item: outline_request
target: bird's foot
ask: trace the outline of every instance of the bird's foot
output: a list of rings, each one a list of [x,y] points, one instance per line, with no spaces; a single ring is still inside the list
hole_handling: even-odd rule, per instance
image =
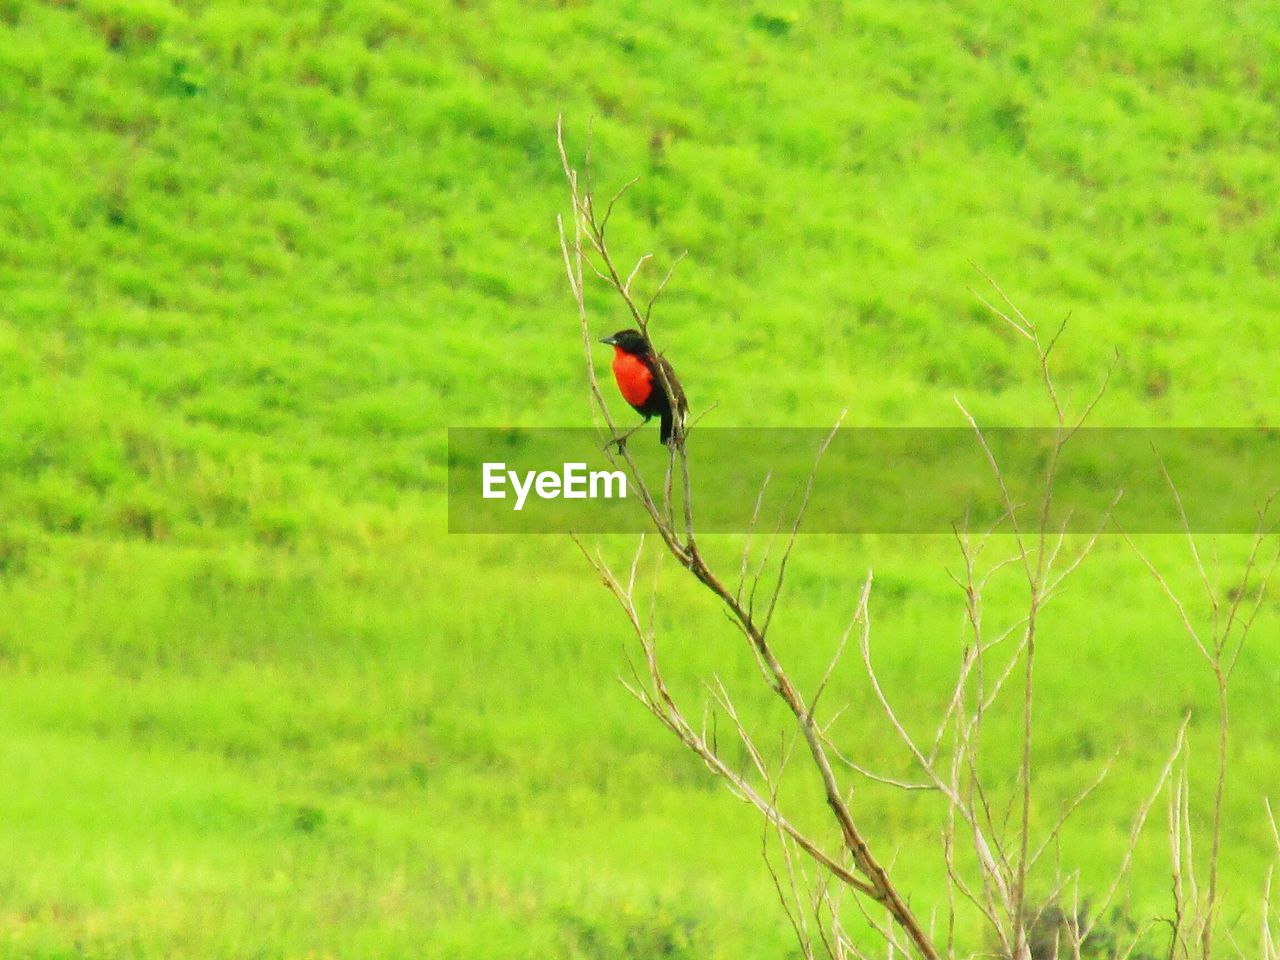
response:
[[[607,451],[611,448],[615,448],[620,455],[625,452],[627,439],[644,426],[644,424],[640,425],[619,436],[608,439],[601,450]]]

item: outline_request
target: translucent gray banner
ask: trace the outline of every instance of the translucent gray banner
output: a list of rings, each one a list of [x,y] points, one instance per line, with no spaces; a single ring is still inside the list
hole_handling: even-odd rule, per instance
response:
[[[1038,523],[1045,506],[1045,480],[1060,435],[1053,429],[991,428],[982,434],[991,456],[969,428],[847,428],[837,431],[816,472],[803,531],[814,533],[948,533],[958,526],[987,529],[1006,515],[1006,493],[1022,526]],[[1208,533],[1254,533],[1260,511],[1280,486],[1280,432],[1261,428],[1096,428],[1077,431],[1060,450],[1048,509],[1052,528],[1075,532],[1173,533],[1183,530],[1183,519],[1165,472],[1175,485],[1191,530]],[[641,532],[649,524],[622,459],[605,456],[602,436],[593,429],[449,429],[449,531],[459,533]],[[757,530],[770,530],[794,516],[828,429],[696,428],[687,441],[695,530],[704,533],[745,533],[758,509]],[[660,498],[670,460],[654,429],[640,431],[627,442],[645,483]]]

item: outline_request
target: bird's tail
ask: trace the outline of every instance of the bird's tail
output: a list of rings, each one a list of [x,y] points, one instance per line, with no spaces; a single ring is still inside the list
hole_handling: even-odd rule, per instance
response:
[[[669,445],[673,443],[677,446],[682,446],[684,441],[685,421],[685,411],[681,409],[676,415],[668,412],[662,414],[660,420],[660,442],[664,445]]]
[[[662,355],[657,358],[657,367],[667,394],[665,408],[661,415],[660,441],[665,445],[669,445],[683,449],[688,407],[684,392],[670,364]]]

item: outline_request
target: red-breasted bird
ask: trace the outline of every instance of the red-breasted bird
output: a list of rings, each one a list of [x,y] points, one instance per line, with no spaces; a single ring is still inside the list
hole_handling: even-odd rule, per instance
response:
[[[687,411],[687,402],[680,384],[671,365],[664,357],[655,354],[647,338],[637,329],[625,329],[599,341],[614,346],[612,369],[620,392],[629,405],[644,417],[646,422],[654,416],[660,417],[660,442],[667,445],[675,436],[677,444],[682,439]],[[674,411],[657,371],[662,370],[674,401]]]

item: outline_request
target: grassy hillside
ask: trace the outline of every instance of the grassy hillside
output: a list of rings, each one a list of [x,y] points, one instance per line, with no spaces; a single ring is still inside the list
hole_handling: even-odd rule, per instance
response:
[[[983,3],[587,4],[332,2],[311,5],[125,0],[0,1],[0,791],[0,957],[779,957],[794,949],[759,861],[759,828],[617,688],[626,631],[571,545],[556,538],[451,537],[444,532],[447,425],[586,425],[590,414],[553,222],[566,203],[552,131],[561,111],[578,155],[592,126],[594,178],[603,186],[642,176],[613,228],[621,252],[688,253],[656,328],[697,406],[725,425],[828,425],[845,406],[855,425],[958,425],[957,394],[988,423],[1047,422],[1025,349],[971,294],[975,261],[1045,323],[1073,315],[1058,356],[1064,389],[1083,397],[1116,349],[1120,359],[1098,423],[1271,425],[1280,213],[1275,207],[1280,26],[1256,5],[1103,3],[1024,10]],[[1095,884],[1121,852],[1131,816],[1184,709],[1195,708],[1193,757],[1209,756],[1211,689],[1168,606],[1121,543],[1107,542],[1049,619],[1042,657],[1046,817],[1117,747],[1125,760],[1069,849]],[[878,571],[877,642],[885,673],[916,712],[936,705],[958,646],[960,601],[944,570],[955,550],[945,538],[807,539],[779,625],[801,675],[820,669],[868,565]],[[1274,749],[1278,638],[1271,618],[1241,663],[1225,864],[1234,904],[1255,903],[1265,863],[1261,795],[1280,793]],[[678,584],[665,614],[672,673],[682,687],[716,670],[753,704],[751,659],[691,586]],[[864,808],[920,903],[938,897],[934,807],[867,790]],[[881,720],[855,709],[839,734],[888,768],[906,768]],[[1135,900],[1158,908],[1168,881],[1158,833],[1141,861]],[[1180,544],[1149,545],[1177,578],[1189,573]],[[593,290],[601,333],[622,325],[617,306]]]

